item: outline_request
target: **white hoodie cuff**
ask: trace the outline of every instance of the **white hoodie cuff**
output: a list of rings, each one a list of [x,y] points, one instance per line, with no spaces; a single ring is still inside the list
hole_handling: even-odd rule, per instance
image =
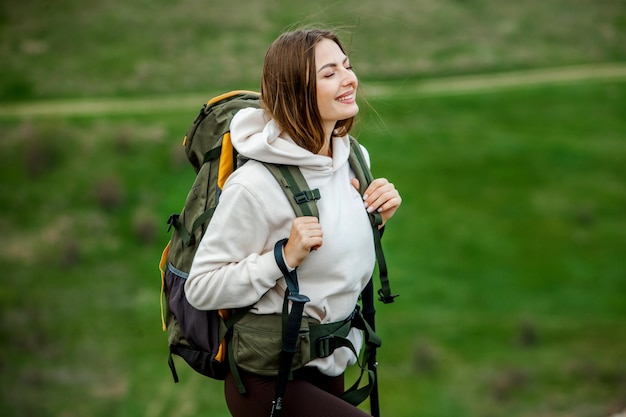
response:
[[[284,245],[282,248],[283,259],[285,263],[285,265],[288,269],[290,272],[296,269],[295,267],[292,267],[287,263],[284,250]]]
[[[257,263],[258,266],[262,272],[263,276],[267,277],[266,285],[271,288],[275,285],[276,281],[283,277],[283,275],[275,260],[272,250],[259,256]]]

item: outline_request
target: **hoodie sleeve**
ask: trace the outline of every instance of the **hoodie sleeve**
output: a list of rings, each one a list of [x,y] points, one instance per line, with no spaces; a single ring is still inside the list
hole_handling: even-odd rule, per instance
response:
[[[237,308],[254,304],[270,289],[275,286],[276,282],[282,275],[274,259],[273,250],[268,248],[269,225],[266,212],[252,193],[241,184],[233,184],[224,190],[218,206],[196,253],[185,287],[186,296],[191,305],[202,310],[211,310],[225,308]]]

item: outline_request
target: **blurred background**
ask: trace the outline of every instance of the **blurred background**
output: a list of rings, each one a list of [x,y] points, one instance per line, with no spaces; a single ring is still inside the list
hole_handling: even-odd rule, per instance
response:
[[[3,270],[0,297],[0,414],[8,416],[228,416],[220,383],[200,376],[177,361],[181,382],[174,385],[167,364],[167,342],[160,323],[158,260],[168,238],[166,219],[181,208],[194,176],[180,142],[202,104],[212,96],[232,89],[257,89],[265,49],[283,31],[304,25],[336,28],[346,46],[368,103],[362,102],[357,137],[370,150],[375,175],[389,178],[402,193],[404,204],[387,228],[384,241],[392,288],[401,295],[393,305],[378,305],[377,327],[384,341],[379,356],[381,415],[398,417],[607,416],[626,410],[626,38],[626,2],[622,0],[532,0],[513,2],[490,0],[201,1],[193,0],[1,1],[0,12],[0,263]]]

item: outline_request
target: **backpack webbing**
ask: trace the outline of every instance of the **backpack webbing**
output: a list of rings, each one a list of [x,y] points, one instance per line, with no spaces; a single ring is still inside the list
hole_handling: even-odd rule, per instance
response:
[[[374,241],[380,281],[381,287],[378,292],[379,296],[379,300],[386,304],[394,301],[398,294],[391,294],[386,263],[381,241],[382,231],[380,228],[382,224],[382,217],[377,211],[369,213],[370,221],[373,231]],[[351,138],[351,151],[349,157],[350,165],[359,181],[360,194],[363,195],[369,185],[373,181],[373,177],[367,165],[360,146],[354,138]]]
[[[289,201],[297,216],[311,216],[319,218],[319,213],[315,201],[321,197],[318,189],[310,190],[306,181],[297,167],[288,165],[279,165],[264,163],[265,167],[271,172],[287,196]]]
[[[276,384],[276,390],[270,416],[277,417],[281,414],[283,398],[286,388],[296,344],[296,339],[301,323],[304,305],[310,299],[299,292],[297,277],[297,268],[291,271],[287,268],[283,258],[283,248],[287,238],[275,244],[274,255],[287,284],[283,309],[283,347],[280,354],[280,366]],[[360,374],[357,380],[342,396],[344,400],[356,406],[362,402],[371,394],[377,383],[375,356],[377,347],[381,344],[379,336],[375,334],[372,288],[373,284],[371,278],[362,296],[363,307],[367,310],[369,320],[364,318],[357,311],[356,317],[360,320],[358,326],[366,336]],[[318,190],[306,191],[309,187],[299,171],[295,177],[283,165],[266,165],[286,192],[290,188],[294,199],[289,201],[297,214],[301,210],[300,203],[312,201],[320,198]],[[380,239],[381,233],[382,217],[378,212],[369,213],[373,234],[381,286],[379,292],[380,300],[386,303],[392,303],[397,295],[391,295],[385,258]],[[363,195],[373,178],[359,144],[355,139],[351,137],[349,163],[359,182],[359,193]],[[368,384],[359,388],[362,378],[366,372],[368,376]],[[311,343],[317,343],[323,336],[311,337]],[[319,217],[317,213],[303,212],[302,215],[312,215]],[[288,312],[288,299],[292,304],[292,310]],[[349,342],[344,346],[354,349]]]

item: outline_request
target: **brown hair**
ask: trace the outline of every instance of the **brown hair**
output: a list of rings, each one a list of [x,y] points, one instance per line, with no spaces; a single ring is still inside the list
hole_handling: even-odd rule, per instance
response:
[[[335,42],[345,54],[345,51],[339,39],[333,32],[319,29],[308,29],[284,33],[274,41],[266,52],[261,79],[261,97],[263,107],[286,133],[300,146],[314,153],[318,153],[324,143],[324,129],[317,105],[315,59],[315,45],[323,39],[329,39]],[[335,135],[342,136],[348,134],[354,123],[355,117],[336,122]]]

